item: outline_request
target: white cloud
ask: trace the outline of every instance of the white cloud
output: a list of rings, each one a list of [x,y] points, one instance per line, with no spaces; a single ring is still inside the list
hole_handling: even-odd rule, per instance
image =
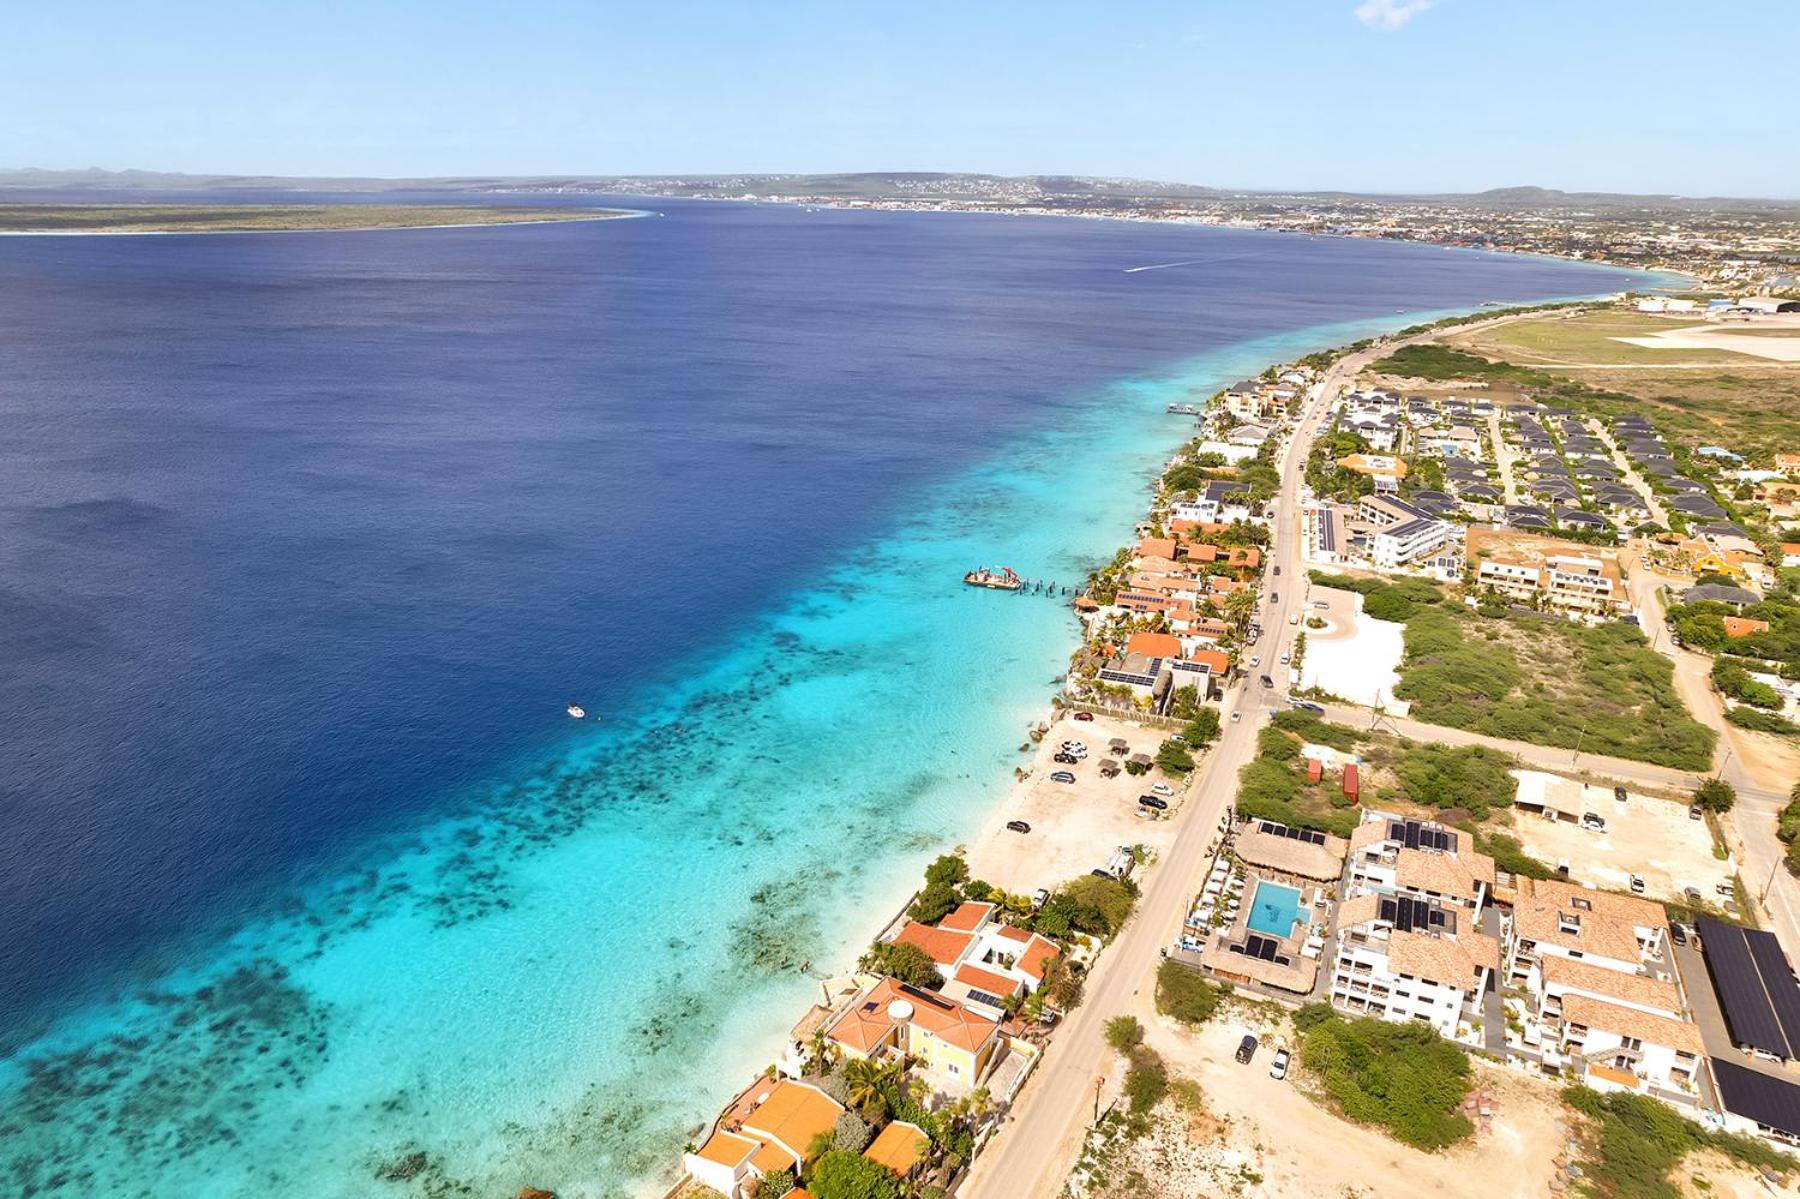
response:
[[[1397,30],[1408,23],[1415,16],[1431,7],[1433,0],[1366,0],[1355,9],[1355,16],[1368,27],[1383,31]]]

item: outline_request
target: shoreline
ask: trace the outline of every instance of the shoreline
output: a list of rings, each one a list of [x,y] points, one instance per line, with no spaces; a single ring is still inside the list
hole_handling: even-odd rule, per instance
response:
[[[1074,786],[1045,785],[1043,778],[1059,732],[1078,728],[1083,739],[1098,746],[1114,736],[1137,737],[1131,749],[1152,747],[1164,736],[1149,724],[1112,717],[1090,703],[1069,700],[1060,686],[1028,727],[1032,730],[1028,763],[1016,768],[983,818],[964,841],[940,845],[939,852],[958,856],[968,864],[970,876],[1017,895],[1042,887],[1052,891],[1102,862],[1114,845],[1142,844],[1149,852],[1145,872],[1159,868],[1198,795],[1194,787],[1217,750],[1216,743],[1196,758],[1196,769],[1174,783],[1173,807],[1162,820],[1142,821],[1133,816],[1129,802],[1115,814],[1094,811],[1093,801],[1114,792],[1130,797],[1154,780],[1154,775],[1137,778],[1122,774],[1109,787],[1081,774]],[[1499,317],[1511,309],[1545,304],[1589,302],[1609,292],[1507,305],[1489,312],[1477,307],[1342,323],[1361,327],[1362,334],[1264,364],[1278,367],[1315,352],[1343,357],[1355,341],[1391,337],[1417,325],[1435,325],[1460,318]],[[1085,832],[1102,831],[1125,839],[1099,842],[1071,854],[1071,846],[1033,844],[1048,814],[1061,830],[1074,818]],[[857,955],[895,922],[918,892],[915,888],[900,899],[861,906],[888,914],[858,942]],[[646,1181],[644,1195],[674,1199],[689,1182],[678,1164],[659,1179]],[[840,969],[809,974],[815,985],[856,972],[854,957]],[[726,1082],[731,1092],[721,1115],[757,1074]],[[1239,697],[1234,689],[1217,704],[1222,716],[1236,709]],[[1070,726],[1071,713],[1085,709],[1098,712],[1093,722]],[[1024,819],[1034,827],[1030,835],[1014,834],[1005,826],[1013,819]],[[742,1054],[757,1061],[774,1061],[782,1047],[776,1042],[766,1052]],[[1086,643],[1086,632],[1076,616],[1076,637],[1068,647],[1071,653]],[[1084,853],[1094,860],[1070,871],[1071,857]],[[1190,438],[1192,433],[1165,447],[1162,462]],[[754,1023],[787,1023],[792,1013]],[[1085,980],[1090,988],[1100,971],[1091,968]],[[1092,964],[1106,960],[1104,945]],[[1201,411],[1210,408],[1214,397],[1208,396]],[[716,1126],[716,1114],[701,1130]],[[1030,1094],[1030,1079],[1019,1094]]]
[[[1161,470],[1166,448],[1187,438],[1188,420],[1172,420],[1162,415],[1164,399],[1203,397],[1243,373],[1252,373],[1267,361],[1288,359],[1318,345],[1334,345],[1375,331],[1374,324],[1390,330],[1403,322],[1435,319],[1437,313],[1429,309],[1405,315],[1385,314],[1336,326],[1314,325],[1261,336],[1184,359],[1180,364],[1153,368],[1149,375],[1117,376],[1112,383],[1095,385],[1098,389],[1119,385],[1116,394],[1083,401],[1080,409],[1058,410],[1047,418],[1031,422],[1036,428],[1021,433],[1027,453],[1051,453],[1060,460],[1069,451],[1079,448],[1090,463],[1078,474],[1080,504],[1088,509],[1087,518],[1080,521],[1072,511],[1056,514],[1054,521],[1035,521],[1027,530],[1027,540],[1012,539],[1003,559],[1071,576],[1109,554],[1133,523],[1141,517],[1145,497],[1138,490]],[[920,632],[918,626],[956,617],[951,609],[1004,616],[1000,623],[1026,630],[1031,641],[1023,658],[1014,655],[1014,662],[1028,660],[1031,664],[1026,670],[1012,669],[1007,677],[1007,690],[979,697],[977,710],[986,715],[974,722],[983,742],[974,758],[970,755],[970,738],[964,735],[948,753],[961,752],[961,759],[938,754],[927,773],[941,780],[933,788],[943,794],[922,809],[920,818],[909,821],[897,830],[903,842],[884,847],[884,855],[893,864],[870,871],[858,870],[859,877],[816,889],[820,899],[814,912],[795,910],[787,922],[803,932],[817,926],[823,933],[808,947],[814,951],[793,957],[796,966],[802,956],[822,961],[841,960],[861,952],[870,929],[861,926],[887,915],[916,885],[918,864],[933,851],[947,842],[967,837],[973,847],[993,836],[984,830],[998,822],[995,817],[1009,799],[1012,793],[1002,794],[1010,780],[1002,781],[1017,761],[1016,745],[1025,726],[1041,716],[1045,699],[1045,679],[1060,668],[1067,655],[1060,649],[1048,651],[1045,644],[1073,646],[1076,642],[1060,640],[1068,637],[1070,615],[1063,605],[1029,605],[1033,615],[1025,620],[1026,606],[1002,614],[991,606],[997,597],[977,598],[969,589],[956,586],[940,587],[933,581],[929,590],[962,595],[962,603],[941,607],[936,597],[905,626],[909,634]],[[757,1046],[776,1044],[791,1023],[794,1009],[788,1007],[788,999],[795,999],[817,988],[803,977],[790,972],[784,991],[788,998],[772,1004],[765,1001],[776,997],[773,990],[760,997],[761,976],[753,980],[756,985],[739,989],[745,1015],[733,1031],[741,1035],[723,1037],[725,1053],[712,1048],[702,1051],[712,1062],[697,1069],[670,1072],[667,1090],[653,1084],[657,1071],[634,1072],[622,1080],[611,1078],[604,1057],[578,1074],[611,1090],[605,1098],[623,1100],[634,1095],[634,1102],[661,1117],[681,1114],[696,1122],[708,1116],[704,1095],[749,1073],[729,1059],[760,1065]],[[363,1016],[374,1004],[348,968],[371,957],[370,945],[379,948],[382,939],[405,935],[404,930],[388,931],[401,921],[389,921],[392,906],[371,909],[380,931],[372,936],[355,931],[367,921],[346,927],[338,941],[350,944],[348,949],[333,945],[324,973],[302,963],[311,959],[290,952],[285,940],[273,943],[259,935],[245,941],[246,950],[274,949],[278,960],[295,964],[300,989],[319,995],[328,1004],[341,1006],[346,1013],[342,1035],[349,1054],[333,1054],[344,1062],[354,1062],[374,1045],[369,1032],[389,1022],[380,1010],[372,1020]],[[958,573],[972,561],[967,547],[976,546],[985,554],[997,530],[991,520],[970,526],[966,518],[949,509],[941,522],[933,515],[922,528],[934,537],[932,551],[913,555],[902,545],[897,553],[895,541],[916,542],[920,527],[913,514],[920,505],[910,502],[901,506],[907,513],[895,518],[900,528],[885,528],[875,539],[875,557],[890,570],[919,576],[920,565],[932,566],[931,580],[939,580],[938,567],[946,546]],[[610,1172],[612,1157],[604,1152],[589,1157],[586,1164],[549,1142],[523,1151],[487,1139],[487,1124],[474,1120],[470,1140],[464,1140],[440,1118],[421,1130],[427,1144],[448,1146],[456,1159],[468,1163],[489,1163],[475,1167],[484,1178],[494,1166],[504,1173],[534,1161],[578,1186],[588,1171],[598,1168]],[[778,635],[805,634],[804,640],[823,640],[822,669],[812,674],[802,673],[803,681],[815,685],[845,672],[831,665],[833,654],[863,643],[861,635],[869,630],[854,624],[834,630],[835,610],[818,611],[820,594],[850,603],[870,596],[845,589],[850,581],[829,572],[804,590],[811,598],[800,606],[797,615],[785,605],[770,620]],[[1054,495],[1066,500],[1072,497],[1068,491],[1046,492],[1033,477],[1044,472],[1014,469],[1021,448],[1016,445],[996,446],[994,461],[984,458],[967,472],[982,492],[994,487],[1007,492],[1017,510],[1044,508],[1044,501]],[[594,838],[585,838],[553,856],[539,853],[520,869],[526,876],[519,889],[528,896],[548,876],[573,877],[594,860]],[[593,754],[581,753],[566,772],[560,770],[543,784],[546,791],[585,786]],[[582,1084],[571,1078],[565,1087],[564,1071],[558,1069],[556,1077],[545,1076],[546,1089],[557,1094],[551,1101],[574,1112],[585,1106],[578,1094]],[[1101,445],[1102,458],[1094,459],[1094,439],[1075,435],[1090,428],[1116,427],[1127,436],[1115,437]],[[532,804],[520,804],[518,816],[507,814],[504,823],[522,835],[533,832]],[[316,1122],[325,1128],[324,1143],[338,1142],[361,1149],[366,1143],[360,1135],[354,1140],[331,1137],[334,1118],[322,1117]],[[647,1132],[661,1131],[663,1149],[668,1149],[671,1130],[677,1144],[682,1133],[660,1117]],[[400,878],[416,880],[421,874],[417,861],[407,860],[395,863]],[[577,920],[558,919],[565,933],[579,940],[580,912],[568,912]],[[458,941],[442,938],[433,942],[440,954],[452,958],[458,951]],[[824,855],[800,864],[827,870],[838,864],[835,856]],[[673,989],[664,1001],[687,1002],[675,979],[661,980]],[[531,930],[542,926],[538,910],[522,916],[521,924]],[[422,976],[422,984],[415,988],[424,999],[436,994],[429,976]],[[342,920],[331,911],[321,912],[334,937]],[[442,1110],[444,1093],[435,1077],[428,1092]],[[567,976],[573,982],[587,969],[587,962],[578,960]],[[547,897],[562,901],[573,897],[566,890],[541,890]],[[395,1130],[409,1132],[420,1125],[410,1121],[392,1121]],[[578,1043],[561,1045],[561,1052],[573,1048],[585,1059],[588,1046]],[[893,903],[871,904],[871,895],[891,893]],[[1038,430],[1051,425],[1054,441],[1039,441]],[[662,1162],[653,1159],[639,1179],[651,1177]],[[534,1061],[540,1056],[522,1041],[517,1045],[528,1050],[521,1058]],[[503,1035],[516,1023],[510,1021],[493,1030]],[[742,1054],[731,1052],[732,1044],[752,1047]],[[396,1006],[384,987],[383,1007]],[[478,827],[493,823],[484,815],[474,822]],[[563,1091],[570,1092],[567,1105],[558,1102]],[[1063,480],[1068,470],[1052,472],[1057,480]],[[999,533],[1011,532],[1010,516]],[[757,1011],[771,1012],[770,1019],[757,1018]],[[970,481],[958,473],[956,487]],[[605,908],[591,903],[586,904],[590,912]],[[351,1098],[360,1099],[360,1089],[351,1091]],[[921,589],[901,589],[907,596]],[[544,1125],[546,1129],[560,1128],[560,1123]],[[1129,419],[1121,420],[1127,407],[1131,412]],[[746,908],[740,891],[738,908]],[[787,705],[788,698],[770,704]],[[664,1096],[673,1096],[673,1102],[662,1102]],[[795,693],[783,690],[781,696],[790,697]],[[791,748],[800,749],[803,743],[796,741]],[[408,1047],[419,1038],[407,1038]],[[166,1061],[172,1054],[150,1062]],[[554,985],[545,985],[545,991],[555,990]],[[745,659],[746,664],[755,665],[755,659]],[[334,1048],[338,1029],[333,1028]],[[1009,634],[1009,642],[1021,640]],[[205,955],[195,960],[204,965]],[[635,978],[625,985],[637,986]],[[1175,345],[1183,339],[1176,334]],[[510,769],[500,773],[511,776]]]
[[[829,209],[834,211],[900,213],[924,215],[975,215],[1020,218],[1068,219],[1129,224],[1196,227],[1357,242],[1388,242],[1447,250],[1536,260],[1561,265],[1575,264],[1684,279],[1681,285],[1658,284],[1651,290],[1691,290],[1705,287],[1698,276],[1687,271],[1605,259],[1586,258],[1534,250],[1513,250],[1500,247],[1468,246],[1407,237],[1384,237],[1282,228],[1186,215],[1175,217],[1067,212],[1032,211],[1015,208],[927,207],[879,203],[853,203],[840,200],[773,197],[748,198],[701,195],[649,195],[650,199]]]

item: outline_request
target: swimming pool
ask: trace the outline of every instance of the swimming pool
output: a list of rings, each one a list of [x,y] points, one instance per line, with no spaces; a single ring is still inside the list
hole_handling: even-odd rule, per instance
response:
[[[1292,935],[1294,924],[1302,919],[1301,892],[1295,888],[1260,880],[1256,886],[1247,921],[1248,927],[1252,930],[1284,938]]]

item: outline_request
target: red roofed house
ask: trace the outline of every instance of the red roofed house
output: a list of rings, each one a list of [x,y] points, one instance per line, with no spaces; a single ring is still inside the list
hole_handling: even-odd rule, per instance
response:
[[[1147,538],[1140,540],[1135,555],[1141,558],[1160,558],[1173,561],[1177,558],[1177,541],[1173,538]]]
[[[943,994],[996,1021],[1003,1018],[1005,1001],[1035,990],[1042,982],[1049,961],[1059,953],[1054,941],[997,921],[995,904],[965,902],[933,927],[909,921],[893,941],[916,945],[929,955],[945,980]]]
[[[765,1080],[735,1104],[702,1147],[683,1156],[684,1169],[694,1180],[732,1199],[741,1199],[748,1181],[783,1169],[797,1173],[813,1160],[810,1147],[815,1137],[831,1131],[845,1107],[811,1084],[789,1080]]]
[[[1755,633],[1766,631],[1771,627],[1767,621],[1735,616],[1725,616],[1723,619],[1724,631],[1729,638],[1740,638]]]
[[[1169,659],[1182,657],[1182,648],[1179,639],[1169,634],[1146,632],[1133,633],[1128,639],[1124,650],[1128,654],[1142,654],[1147,657]]]
[[[896,944],[910,944],[922,950],[936,965],[940,974],[946,979],[952,976],[957,965],[965,959],[974,947],[976,937],[973,931],[959,931],[947,928],[925,925],[915,921],[908,921],[892,942]]]

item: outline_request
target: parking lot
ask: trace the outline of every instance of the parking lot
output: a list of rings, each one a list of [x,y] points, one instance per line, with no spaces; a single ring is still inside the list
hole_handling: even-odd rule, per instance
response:
[[[1594,786],[1543,772],[1519,770],[1512,773],[1521,781],[1512,815],[1514,832],[1526,853],[1552,865],[1566,860],[1572,880],[1596,888],[1626,890],[1633,873],[1643,878],[1647,898],[1679,899],[1686,887],[1694,887],[1708,903],[1720,904],[1728,895],[1735,864],[1714,857],[1712,836],[1705,821],[1690,819],[1686,804],[1628,792],[1624,803],[1617,800],[1611,787]],[[1603,832],[1589,830],[1580,823],[1582,813],[1595,812],[1606,824]],[[1549,819],[1526,808],[1545,802],[1564,818]]]
[[[1016,783],[969,847],[968,861],[973,875],[1010,892],[1028,894],[1039,888],[1052,889],[1103,864],[1116,847],[1140,844],[1160,852],[1174,839],[1173,817],[1183,802],[1185,784],[1154,768],[1147,775],[1102,777],[1099,763],[1110,756],[1109,743],[1117,737],[1126,740],[1131,752],[1153,754],[1168,734],[1104,716],[1080,722],[1065,714],[1035,748],[1027,777]],[[1139,816],[1137,800],[1160,782],[1174,794],[1164,797],[1169,806],[1158,820]],[[1054,756],[1062,742],[1076,739],[1087,747],[1088,755],[1073,765],[1055,763]],[[1029,835],[1007,831],[1007,822],[1022,820],[1032,827]],[[1075,775],[1075,783],[1053,782],[1051,774],[1065,770]]]

